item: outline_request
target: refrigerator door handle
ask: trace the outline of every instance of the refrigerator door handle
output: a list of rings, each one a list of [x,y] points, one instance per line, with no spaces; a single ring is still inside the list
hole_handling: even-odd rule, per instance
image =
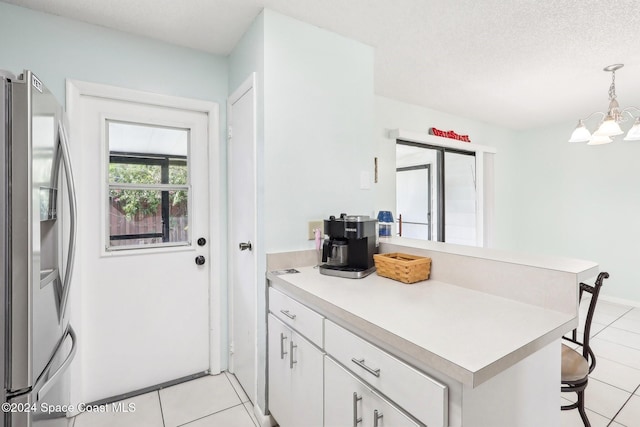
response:
[[[61,320],[64,316],[69,295],[76,245],[77,223],[77,205],[75,189],[75,185],[71,168],[68,140],[66,131],[61,121],[58,124],[60,145],[68,195],[70,211],[70,230],[69,245],[65,272],[63,280],[61,304],[59,315]]]
[[[45,396],[57,380],[59,376],[63,374],[69,366],[74,358],[77,350],[77,340],[75,332],[69,324],[66,334],[61,342],[61,345],[65,340],[68,335],[72,341],[72,347],[69,353],[63,362],[53,375],[51,375],[43,385],[37,390],[36,397],[36,401],[39,402],[43,396]]]

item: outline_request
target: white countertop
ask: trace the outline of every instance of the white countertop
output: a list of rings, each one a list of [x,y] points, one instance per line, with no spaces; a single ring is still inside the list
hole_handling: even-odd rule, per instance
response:
[[[576,325],[578,319],[574,316],[441,282],[430,280],[408,285],[373,274],[363,279],[346,279],[322,275],[314,267],[301,267],[298,274],[276,275],[268,272],[271,285],[316,310],[328,318],[371,340],[377,345],[408,360],[419,368],[436,370],[468,386],[475,387],[562,336]]]

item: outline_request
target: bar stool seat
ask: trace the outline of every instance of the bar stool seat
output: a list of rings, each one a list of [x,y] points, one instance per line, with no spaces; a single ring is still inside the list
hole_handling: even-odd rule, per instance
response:
[[[589,373],[589,365],[586,359],[579,353],[565,344],[562,344],[562,360],[561,373],[562,382],[572,382],[584,379]]]

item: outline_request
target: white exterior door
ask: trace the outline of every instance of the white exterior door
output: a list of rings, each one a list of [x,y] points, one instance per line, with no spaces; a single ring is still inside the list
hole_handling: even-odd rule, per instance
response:
[[[224,268],[216,263],[215,229],[217,212],[211,208],[211,187],[217,185],[208,165],[215,165],[210,154],[217,136],[215,104],[194,102],[197,108],[190,108],[188,100],[110,88],[115,98],[84,95],[72,86],[70,92],[71,142],[77,167],[79,216],[78,261],[80,268],[76,299],[80,299],[82,391],[74,396],[83,401],[95,401],[211,370],[216,371],[220,343],[215,317],[209,309],[217,294],[211,272]]]
[[[229,371],[234,373],[252,402],[256,403],[257,342],[256,338],[257,324],[257,294],[256,271],[256,176],[255,131],[255,87],[251,78],[230,96],[227,108],[229,136],[228,153],[229,241],[229,287],[230,313],[229,324],[230,348]]]

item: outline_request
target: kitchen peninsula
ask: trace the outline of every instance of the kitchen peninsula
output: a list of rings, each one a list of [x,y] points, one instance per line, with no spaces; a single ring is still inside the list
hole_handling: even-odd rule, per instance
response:
[[[294,254],[274,254],[269,256],[270,270],[292,267],[299,273],[269,272],[269,385],[270,407],[276,420],[284,427],[295,419],[294,415],[278,418],[277,404],[282,382],[276,364],[293,354],[289,362],[291,371],[304,369],[305,349],[300,346],[303,341],[315,351],[316,363],[312,370],[316,378],[318,402],[305,409],[305,418],[317,413],[314,425],[345,425],[337,416],[342,410],[350,420],[365,419],[379,417],[381,426],[411,425],[489,427],[559,425],[560,337],[578,325],[578,283],[598,275],[598,266],[593,262],[526,255],[480,248],[398,238],[384,240],[380,246],[380,253],[399,252],[432,257],[431,280],[408,285],[375,275],[356,280],[320,275],[313,265],[292,261]],[[291,348],[284,350],[287,338]],[[310,400],[311,392],[301,399]]]

